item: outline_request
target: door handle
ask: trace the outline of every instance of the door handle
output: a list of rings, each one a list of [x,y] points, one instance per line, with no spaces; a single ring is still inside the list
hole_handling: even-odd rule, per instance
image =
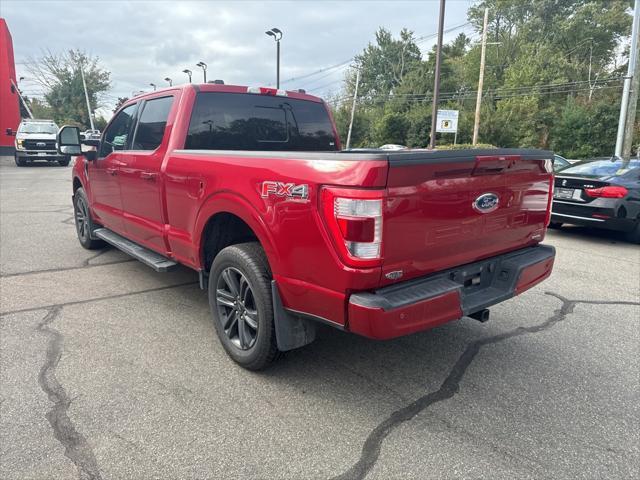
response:
[[[106,168],[107,173],[108,173],[112,176],[116,176],[117,174],[117,169],[113,168]]]
[[[140,174],[140,178],[146,180],[151,181],[155,181],[157,176],[157,174],[152,172],[141,172]]]

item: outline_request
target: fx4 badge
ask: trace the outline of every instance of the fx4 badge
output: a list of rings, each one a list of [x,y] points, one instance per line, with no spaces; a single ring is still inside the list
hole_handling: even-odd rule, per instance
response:
[[[287,183],[272,181],[264,181],[262,184],[261,196],[266,198],[272,195],[294,199],[308,199],[308,184],[303,184],[297,185],[293,183]]]

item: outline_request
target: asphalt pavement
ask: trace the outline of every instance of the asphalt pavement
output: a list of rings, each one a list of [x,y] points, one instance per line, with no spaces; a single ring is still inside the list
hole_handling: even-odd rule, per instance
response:
[[[16,167],[11,159],[0,160],[0,479],[309,479],[608,478],[640,478],[640,248],[615,235],[571,227],[549,232],[546,241],[557,248],[555,271],[550,279],[519,297],[492,308],[491,320],[485,324],[466,318],[420,334],[385,342],[376,342],[324,327],[313,345],[288,353],[268,371],[253,374],[235,365],[225,354],[212,327],[206,294],[198,288],[196,273],[185,268],[161,275],[116,250],[86,251],[77,242],[72,216],[70,167],[48,166]]]

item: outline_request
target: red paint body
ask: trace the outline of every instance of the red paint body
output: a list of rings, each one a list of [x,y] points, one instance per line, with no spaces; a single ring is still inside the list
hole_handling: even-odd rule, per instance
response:
[[[349,305],[351,293],[371,290],[539,243],[545,234],[551,176],[541,159],[508,161],[510,170],[500,173],[485,168],[486,161],[476,160],[396,166],[379,153],[346,154],[335,152],[309,154],[248,152],[183,150],[197,90],[245,94],[247,88],[212,84],[171,88],[138,97],[128,103],[172,94],[175,99],[161,146],[155,151],[121,151],[91,162],[79,158],[72,174],[84,186],[96,221],[124,236],[196,270],[203,269],[203,232],[210,217],[221,212],[231,213],[244,221],[254,232],[266,253],[285,308],[321,318],[360,334],[376,338],[388,338],[425,329],[462,316],[459,296],[449,294],[401,309],[386,311]],[[362,268],[346,265],[328,228],[322,202],[322,190],[327,187],[357,188],[383,199],[383,232],[382,259]],[[308,185],[307,200],[262,193],[284,187],[262,189],[265,181]],[[500,208],[484,216],[471,209],[475,197],[490,190],[500,196]],[[537,269],[521,287],[525,290],[545,277]],[[290,91],[288,97],[317,102],[321,99]],[[388,280],[384,274],[402,269],[400,280]],[[437,158],[439,152],[424,152]]]
[[[8,27],[4,19],[0,18],[0,151],[13,154],[15,147],[14,143],[15,139],[14,135],[18,128],[20,120],[19,97],[15,87],[17,85],[12,40]],[[13,135],[7,135],[7,129],[12,129]]]

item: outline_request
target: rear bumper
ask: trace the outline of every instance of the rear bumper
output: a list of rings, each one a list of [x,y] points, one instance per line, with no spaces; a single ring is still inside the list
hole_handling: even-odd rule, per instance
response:
[[[501,302],[521,293],[539,283],[550,275],[555,257],[555,248],[547,245],[539,245],[462,266],[422,278],[390,286],[371,292],[352,294],[349,300],[348,330],[370,338],[387,339],[422,331],[476,312]]]
[[[628,218],[624,216],[619,216],[619,207],[623,204],[617,199],[598,199],[588,204],[553,201],[551,220],[552,222],[572,224],[619,231],[627,232],[631,231],[635,228],[636,222],[633,218]]]

